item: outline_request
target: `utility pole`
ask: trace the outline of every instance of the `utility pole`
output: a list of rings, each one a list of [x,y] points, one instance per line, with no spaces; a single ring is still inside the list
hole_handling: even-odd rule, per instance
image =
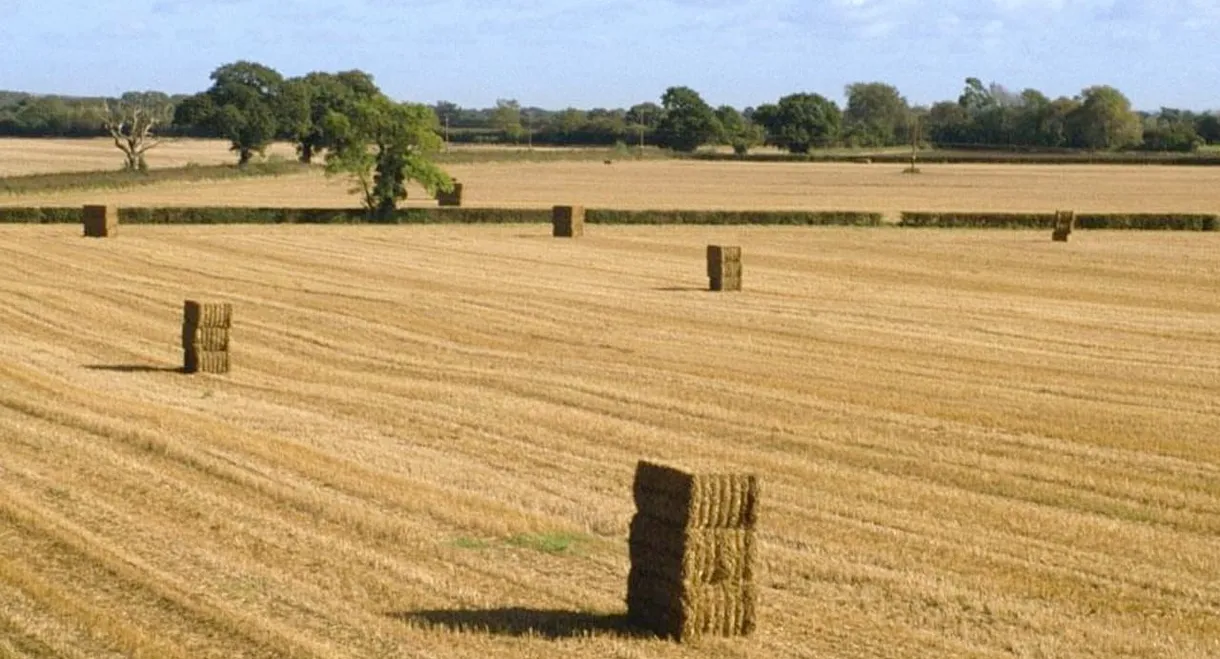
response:
[[[450,149],[449,123],[450,119],[448,113],[446,113],[445,118],[445,123],[444,127],[445,133],[445,152],[448,153]]]

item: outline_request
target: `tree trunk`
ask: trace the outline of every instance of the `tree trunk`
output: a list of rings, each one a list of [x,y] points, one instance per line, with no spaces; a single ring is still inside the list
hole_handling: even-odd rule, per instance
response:
[[[303,164],[311,164],[314,150],[312,144],[306,143],[302,143],[300,152],[299,161]]]
[[[239,150],[239,159],[238,166],[244,168],[248,164],[251,159],[252,155],[252,150],[243,148]]]

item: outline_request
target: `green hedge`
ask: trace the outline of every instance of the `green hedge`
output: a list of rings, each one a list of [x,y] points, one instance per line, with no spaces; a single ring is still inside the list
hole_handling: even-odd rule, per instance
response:
[[[878,226],[883,222],[881,213],[846,211],[715,211],[659,210],[630,211],[597,209],[589,209],[586,214],[586,222],[593,224],[628,224],[651,225],[664,224],[715,225],[733,225]]]
[[[1220,230],[1220,216],[1208,214],[1147,213],[1139,214],[1106,213],[1077,213],[1075,220],[1076,229],[1143,230],[1170,230],[1215,231]],[[1001,213],[967,213],[903,212],[899,225],[904,227],[969,228],[1017,228],[1050,229],[1054,227],[1055,217],[1054,213],[1033,213],[1023,214]]]
[[[119,221],[124,224],[297,224],[385,223],[394,224],[457,224],[550,223],[552,209],[446,208],[401,208],[389,220],[370,220],[361,209],[209,207],[171,207],[157,208],[119,207]],[[604,224],[797,225],[828,225],[877,226],[882,222],[880,213],[843,212],[729,211],[626,211],[589,209],[585,219],[590,223]],[[0,223],[76,223],[81,221],[81,207],[53,208],[32,208],[0,207]]]
[[[1220,156],[1212,154],[1184,154],[1120,152],[1116,153],[1029,153],[970,151],[932,151],[919,152],[918,164],[1015,164],[1046,165],[1050,164],[1220,166]],[[866,158],[875,164],[910,164],[910,153],[871,153],[864,151],[856,154],[814,152],[805,154],[779,153],[760,153],[743,155],[705,152],[689,154],[675,154],[674,158],[707,161],[840,163],[858,162]]]
[[[72,207],[0,207],[0,223],[39,223],[43,224],[62,223],[82,223],[82,209],[79,205]]]
[[[956,212],[948,213],[926,212],[903,212],[898,226],[902,227],[967,228],[999,228],[1003,229],[1024,228],[1052,229],[1055,222],[1055,213],[978,213]]]
[[[1160,213],[1126,214],[1112,213],[1114,214],[1076,214],[1076,227],[1082,229],[1112,229],[1214,231],[1220,230],[1220,222],[1217,215],[1205,214],[1172,214]]]
[[[119,207],[120,222],[126,224],[163,224],[186,225],[217,224],[344,224],[367,223],[409,224],[473,224],[550,223],[551,209],[520,209],[441,207],[400,209],[389,220],[370,220],[363,210],[355,209],[208,207],[169,207],[159,208]],[[635,211],[588,209],[586,219],[590,224],[649,225],[784,225],[807,226],[882,226],[881,213],[846,211],[731,211],[653,210]],[[1029,229],[1049,229],[1054,226],[1054,213],[903,212],[898,227]],[[1210,214],[1114,213],[1110,214],[1076,214],[1076,227],[1082,229],[1175,230],[1220,231],[1220,216]],[[0,223],[81,223],[81,206],[67,207],[0,207]]]

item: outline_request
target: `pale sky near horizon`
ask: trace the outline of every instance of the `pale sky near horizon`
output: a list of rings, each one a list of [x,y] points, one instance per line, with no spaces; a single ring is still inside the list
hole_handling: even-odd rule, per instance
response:
[[[691,86],[713,105],[755,106],[797,91],[819,93],[842,103],[844,86],[855,81],[889,81],[914,104],[956,99],[969,75],[1018,91],[1031,86],[1052,97],[1077,94],[1086,86],[1109,83],[1126,93],[1137,109],[1153,111],[1162,106],[1220,110],[1220,0],[279,0],[0,0],[0,89],[80,95],[113,95],[138,88],[190,94],[205,89],[215,67],[240,59],[259,61],[290,77],[312,71],[365,70],[391,98],[423,102],[452,101],[466,107],[488,107],[501,97],[549,109],[629,106],[642,101],[657,101],[668,85]]]

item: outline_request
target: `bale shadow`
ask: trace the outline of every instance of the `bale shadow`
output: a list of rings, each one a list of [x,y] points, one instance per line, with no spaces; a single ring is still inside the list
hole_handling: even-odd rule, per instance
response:
[[[388,613],[388,617],[428,627],[460,632],[519,637],[532,636],[555,640],[598,634],[606,634],[628,638],[653,638],[656,634],[630,625],[625,614],[598,614],[559,610],[549,610],[515,607],[515,608],[427,610]]]
[[[664,287],[658,287],[651,289],[655,291],[666,292],[709,292],[709,288],[705,286],[701,287],[695,286],[668,286]]]
[[[174,367],[168,366],[161,366],[130,364],[107,365],[101,364],[85,365],[85,368],[92,370],[105,371],[123,373],[157,373],[162,372],[183,373],[185,369],[181,366]]]

